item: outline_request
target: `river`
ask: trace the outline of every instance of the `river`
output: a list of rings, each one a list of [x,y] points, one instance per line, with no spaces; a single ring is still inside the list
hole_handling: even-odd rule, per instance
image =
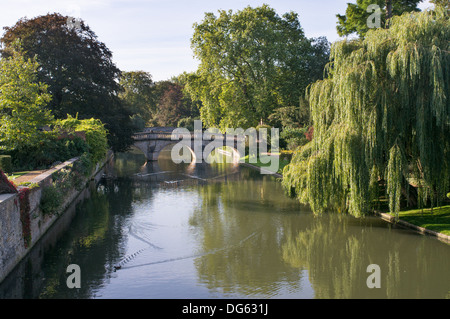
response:
[[[175,164],[162,154],[157,162],[146,163],[142,153],[116,154],[113,166],[109,167],[107,177],[97,186],[86,191],[85,198],[72,208],[73,212],[51,229],[49,233],[0,286],[0,298],[306,298],[450,298],[450,246],[435,239],[393,226],[375,217],[359,219],[344,215],[332,214],[314,216],[308,207],[302,206],[295,200],[287,198],[277,178],[261,174],[255,170],[230,164],[197,165]],[[69,289],[66,283],[68,276],[67,265],[78,264],[81,274],[81,287]],[[366,268],[374,263],[379,266],[379,288],[369,288],[366,281],[371,274]]]

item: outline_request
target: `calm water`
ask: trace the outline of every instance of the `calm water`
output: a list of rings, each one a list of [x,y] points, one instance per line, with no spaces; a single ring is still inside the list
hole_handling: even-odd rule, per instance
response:
[[[253,170],[231,165],[176,165],[163,157],[156,163],[146,163],[142,154],[118,154],[106,180],[84,195],[89,198],[82,201],[67,214],[8,278],[0,286],[0,298],[450,298],[450,246],[435,239],[391,226],[375,218],[357,219],[339,215],[314,216],[308,209],[285,196],[279,182],[273,176],[264,176]],[[68,289],[66,267],[71,264],[78,264],[81,270],[81,289]],[[369,275],[366,271],[369,264],[379,264],[381,272],[381,288],[368,289],[366,282]]]

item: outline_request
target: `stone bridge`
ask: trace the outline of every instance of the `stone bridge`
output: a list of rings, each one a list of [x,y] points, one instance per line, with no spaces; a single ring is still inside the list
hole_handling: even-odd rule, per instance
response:
[[[243,139],[233,135],[208,133],[204,131],[200,132],[190,132],[184,128],[184,132],[174,131],[176,129],[172,127],[154,127],[152,128],[146,128],[143,132],[135,133],[133,137],[134,141],[133,146],[142,151],[146,157],[148,161],[153,161],[157,160],[161,150],[170,145],[176,144],[180,148],[185,145],[192,154],[192,160],[199,163],[206,159],[211,152],[216,149],[225,154],[231,156],[233,162],[238,162],[241,156],[238,150],[242,150],[243,145]],[[223,149],[223,146],[228,146],[228,149]]]

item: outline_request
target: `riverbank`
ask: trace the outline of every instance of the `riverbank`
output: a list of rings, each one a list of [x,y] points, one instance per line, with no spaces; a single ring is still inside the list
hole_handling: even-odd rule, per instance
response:
[[[397,219],[392,214],[376,211],[373,214],[390,223],[413,230],[421,234],[433,236],[444,242],[450,244],[450,206],[435,207],[432,213],[430,208],[422,210],[418,209],[399,212],[399,219]],[[282,173],[283,168],[289,163],[287,163],[280,168],[277,173],[272,172],[264,168],[268,164],[262,164],[258,159],[257,163],[248,164],[248,155],[245,159],[246,163],[240,163],[240,165],[252,168],[262,172],[272,174],[279,178],[283,178]]]
[[[256,160],[257,161],[252,161],[252,163],[250,163],[249,155],[247,155],[239,160],[241,160],[245,161],[240,163],[244,166],[250,167],[251,168],[256,169],[265,174],[272,174],[277,177],[282,178],[282,172],[284,167],[289,164],[290,160],[286,158],[282,157],[281,159],[279,155],[264,155],[260,156],[263,158],[267,158],[270,156],[279,156],[279,163],[277,171],[270,170],[267,163],[262,163],[259,156]],[[269,159],[266,160],[270,163],[271,163]]]
[[[393,214],[380,212],[375,212],[376,215],[381,217],[382,219],[395,224],[412,229],[422,234],[434,236],[443,241],[450,244],[450,206],[434,207],[432,212],[430,208],[428,208],[423,210],[419,209],[408,210],[399,212],[399,217],[398,221]]]
[[[42,173],[27,181],[30,187],[19,186],[17,194],[0,194],[0,283],[11,271],[30,251],[33,247],[55,222],[64,214],[67,207],[73,202],[92,180],[97,181],[101,178],[103,168],[113,157],[113,152],[108,152],[107,156],[88,172],[83,174],[73,168],[81,158],[73,158]]]

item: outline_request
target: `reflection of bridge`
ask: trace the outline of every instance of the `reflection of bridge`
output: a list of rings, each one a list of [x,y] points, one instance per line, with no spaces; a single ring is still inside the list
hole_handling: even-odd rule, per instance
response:
[[[174,127],[156,127],[154,128],[146,128],[143,132],[135,133],[133,137],[135,142],[133,146],[141,150],[149,161],[157,160],[161,150],[170,145],[177,144],[180,146],[186,146],[191,153],[193,161],[201,162],[214,150],[219,147],[228,146],[231,150],[230,154],[236,163],[241,156],[239,150],[238,144],[244,141],[235,135],[227,136],[227,134],[217,134],[204,132],[200,133],[193,133],[186,130],[184,132],[174,131]]]

